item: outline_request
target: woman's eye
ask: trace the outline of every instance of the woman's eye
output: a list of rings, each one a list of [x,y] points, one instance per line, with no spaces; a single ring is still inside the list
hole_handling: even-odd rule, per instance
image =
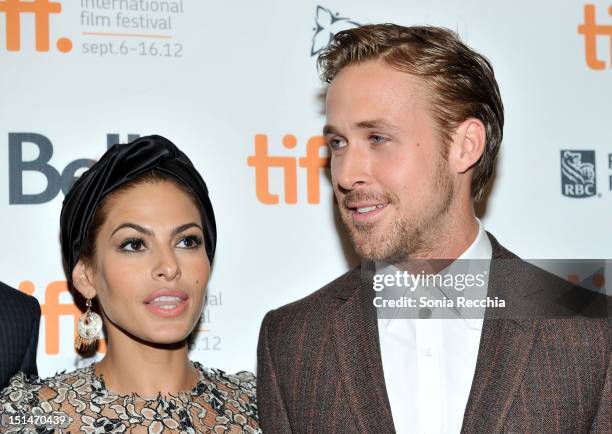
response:
[[[196,236],[188,236],[183,238],[182,238],[177,245],[177,247],[189,249],[193,249],[198,247],[202,244],[202,240],[200,237]]]
[[[144,247],[144,241],[141,239],[127,239],[129,240],[125,240],[120,246],[120,249],[124,251],[128,251],[133,252],[142,250]]]
[[[333,150],[337,150],[342,148],[346,146],[346,141],[343,139],[335,137],[328,139],[327,142],[328,146]]]

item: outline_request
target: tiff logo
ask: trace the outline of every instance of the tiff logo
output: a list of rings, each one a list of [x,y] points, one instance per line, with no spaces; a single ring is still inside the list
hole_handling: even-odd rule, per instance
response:
[[[605,25],[596,23],[596,7],[592,4],[586,4],[584,7],[584,23],[578,26],[578,33],[584,35],[585,49],[585,56],[587,65],[592,69],[597,70],[603,70],[606,65],[605,61],[598,58],[597,53],[597,48],[596,44],[597,40],[597,36],[607,36],[610,41],[610,59],[612,63],[612,24]],[[612,17],[612,5],[608,8],[608,12]]]
[[[255,153],[247,159],[248,166],[253,167],[255,171],[256,194],[259,201],[265,204],[279,204],[279,195],[270,193],[269,184],[269,174],[270,168],[279,168],[283,170],[284,188],[284,198],[286,204],[297,204],[297,178],[298,166],[306,169],[307,191],[307,200],[309,204],[318,204],[320,200],[320,170],[329,166],[330,158],[318,156],[320,148],[328,149],[323,136],[310,137],[306,145],[306,156],[298,158],[289,156],[269,156],[268,151],[268,140],[266,135],[258,134],[255,138]],[[297,146],[297,139],[294,135],[288,134],[282,138],[282,145],[289,150]]]
[[[60,13],[62,9],[61,3],[48,0],[34,0],[30,1],[16,0],[0,0],[0,14],[4,14],[5,18],[5,27],[6,49],[9,51],[20,51],[21,45],[21,16],[25,13],[29,13],[34,14],[35,36],[35,47],[38,52],[48,52],[50,44],[50,15]],[[72,50],[72,41],[67,38],[60,38],[55,42],[59,52],[66,53]]]

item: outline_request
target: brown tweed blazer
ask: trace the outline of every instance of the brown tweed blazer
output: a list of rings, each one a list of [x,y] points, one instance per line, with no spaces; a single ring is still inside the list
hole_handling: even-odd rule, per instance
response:
[[[258,348],[258,404],[263,433],[395,433],[385,385],[379,345],[376,311],[372,303],[371,287],[361,284],[359,268],[349,272],[307,297],[268,313],[262,323]],[[485,319],[482,332],[475,373],[464,417],[461,433],[612,433],[611,323],[609,318],[593,319],[578,315],[557,319]],[[498,266],[494,260],[490,270],[489,292],[506,296],[530,298],[537,280],[551,276],[527,264],[520,270]],[[490,235],[494,259],[519,259],[503,247]],[[566,284],[559,280],[560,287]]]

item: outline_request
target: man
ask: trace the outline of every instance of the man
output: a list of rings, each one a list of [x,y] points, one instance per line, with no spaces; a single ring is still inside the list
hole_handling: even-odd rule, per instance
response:
[[[491,66],[486,59],[463,44],[451,31],[433,27],[404,27],[388,24],[365,26],[338,33],[318,61],[327,84],[325,136],[331,150],[332,181],[341,216],[362,264],[304,299],[268,313],[263,321],[258,349],[258,399],[262,428],[269,433],[518,432],[611,432],[610,328],[605,318],[590,319],[576,314],[575,306],[566,304],[568,294],[577,294],[572,286],[516,258],[483,229],[474,212],[474,201],[480,198],[492,172],[503,131],[503,105]],[[491,260],[487,291],[514,306],[516,316],[496,317],[490,308],[480,321],[377,318],[371,277],[373,264],[389,264],[399,270],[410,270],[412,260]],[[572,299],[586,306],[582,293]],[[520,314],[524,307],[534,312]]]
[[[7,386],[11,377],[18,372],[22,371],[30,375],[37,375],[36,357],[40,317],[41,313],[39,303],[35,298],[20,292],[0,282],[0,390]]]

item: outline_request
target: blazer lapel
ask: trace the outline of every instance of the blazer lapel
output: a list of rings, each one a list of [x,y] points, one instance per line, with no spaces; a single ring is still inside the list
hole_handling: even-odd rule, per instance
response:
[[[534,320],[525,328],[514,321],[498,319],[499,320],[485,320],[482,332],[478,358],[474,377],[463,421],[462,433],[501,432],[506,416],[510,409],[514,398],[520,386],[526,371],[531,350],[537,330],[537,324]]]
[[[372,287],[367,284],[368,279],[361,276],[363,268],[354,271],[354,275],[345,287],[338,290],[334,308],[333,333],[334,343],[338,366],[338,374],[344,387],[348,404],[353,412],[357,426],[357,432],[368,433],[395,433],[391,412],[386,390],[380,350],[376,312],[372,302]]]
[[[475,372],[462,426],[462,433],[502,432],[506,415],[507,415],[527,369],[530,355],[538,331],[538,322],[534,320],[496,319],[491,318],[486,314],[484,320]],[[519,260],[516,256],[506,250],[489,234],[493,248],[493,259],[491,266],[488,292],[492,295],[501,295],[507,299],[520,296],[521,288],[528,283],[521,280],[520,276],[513,273],[504,263],[504,259]]]

